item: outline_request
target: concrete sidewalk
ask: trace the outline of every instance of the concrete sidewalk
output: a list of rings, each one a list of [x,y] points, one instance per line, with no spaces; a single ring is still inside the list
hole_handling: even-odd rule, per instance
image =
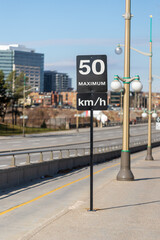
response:
[[[112,181],[107,183],[101,188],[94,192],[94,208],[96,211],[91,212],[86,210],[89,206],[89,199],[85,202],[79,200],[76,204],[69,208],[68,211],[62,213],[56,217],[49,220],[47,224],[36,231],[31,235],[23,239],[34,240],[109,240],[160,240],[160,154],[159,150],[154,152],[154,161],[145,161],[144,158],[132,165],[132,169],[135,177],[135,181],[129,182],[120,182],[114,179],[114,175]]]

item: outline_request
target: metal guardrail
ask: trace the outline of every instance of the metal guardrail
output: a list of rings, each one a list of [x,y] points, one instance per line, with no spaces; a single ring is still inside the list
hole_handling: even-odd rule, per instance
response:
[[[11,156],[11,164],[7,166],[10,167],[14,167],[19,166],[16,162],[16,156],[21,155],[26,155],[26,158],[25,165],[37,163],[41,163],[45,161],[52,161],[58,159],[68,158],[73,157],[85,156],[90,154],[90,148],[75,148],[73,149],[67,149],[55,150],[49,149],[39,150],[35,150],[20,152],[2,153],[0,154],[0,158],[3,157],[7,157]],[[93,152],[94,154],[98,154],[105,153],[122,149],[122,144],[118,144],[120,145],[104,146],[98,147],[94,147]],[[135,142],[130,144],[130,148],[147,144],[147,140],[142,140],[144,141]],[[37,162],[31,162],[31,156],[36,153],[39,153],[39,158]],[[44,153],[50,153],[50,156],[49,160],[44,160]],[[160,138],[156,138],[152,139],[153,144],[155,142],[159,142],[160,140]]]

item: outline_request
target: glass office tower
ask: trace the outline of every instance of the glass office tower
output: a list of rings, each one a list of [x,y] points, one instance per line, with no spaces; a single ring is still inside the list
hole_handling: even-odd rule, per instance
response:
[[[16,45],[0,45],[0,70],[3,70],[6,79],[10,73],[11,72],[15,70],[17,75],[18,75],[22,72],[24,72],[28,78],[28,83],[31,87],[35,87],[39,92],[43,92],[44,88],[44,54],[36,53],[33,49],[29,49],[24,46],[15,44]]]
[[[44,71],[44,92],[52,92],[50,91],[57,92],[61,92],[68,91],[70,88],[71,90],[72,80],[71,78],[69,78],[68,74],[64,73],[59,73],[56,71]]]

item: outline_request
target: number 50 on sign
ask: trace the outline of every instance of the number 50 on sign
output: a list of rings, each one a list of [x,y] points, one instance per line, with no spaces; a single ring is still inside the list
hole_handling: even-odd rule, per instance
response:
[[[85,92],[107,92],[107,59],[106,55],[85,55],[81,56],[77,56],[77,91],[82,93]]]

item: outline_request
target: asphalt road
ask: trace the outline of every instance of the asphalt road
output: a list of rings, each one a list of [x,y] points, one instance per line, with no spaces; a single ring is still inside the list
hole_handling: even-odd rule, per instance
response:
[[[42,148],[50,146],[57,148],[57,146],[64,147],[68,147],[68,145],[73,144],[77,144],[79,147],[79,144],[83,144],[85,141],[85,147],[87,141],[89,144],[90,135],[89,128],[87,129],[81,129],[77,134],[76,130],[72,130],[64,132],[56,132],[44,134],[26,135],[26,137],[19,137],[21,136],[13,137],[0,137],[1,144],[0,145],[0,152],[5,151],[10,151],[16,149],[16,150],[21,149],[29,149],[41,147]],[[117,144],[117,142],[121,142],[122,134],[122,127],[111,127],[107,128],[101,128],[103,129],[94,128],[94,141],[97,145],[101,144],[101,141],[102,140],[114,140],[114,143]],[[147,125],[135,125],[130,127],[130,133],[131,139],[139,134],[138,139],[144,138],[142,137],[146,135],[147,135]],[[156,131],[154,126],[153,125],[152,130],[153,136],[160,136],[160,131]],[[115,141],[117,137],[118,141]],[[96,141],[100,141],[98,144]]]
[[[85,148],[89,148],[90,143],[90,133],[89,129],[81,129],[77,133],[76,130],[72,130],[68,131],[50,133],[37,135],[28,135],[25,137],[9,137],[1,138],[0,152],[6,151],[7,152],[14,150],[26,149],[26,150],[39,148],[41,150],[47,147],[51,147],[53,150],[57,150],[57,152],[54,152],[54,158],[58,158],[59,153],[58,149],[68,149]],[[98,147],[118,145],[122,144],[122,127],[110,127],[108,128],[104,128],[100,129],[96,128],[94,130],[94,147]],[[135,125],[130,127],[130,143],[146,140],[147,138],[147,125]],[[5,168],[10,166],[12,157],[7,155],[6,157],[0,157],[0,168]],[[16,156],[16,165],[22,165],[26,163],[26,155]],[[31,157],[31,162],[38,162],[40,158],[40,153],[34,153]],[[152,138],[160,137],[160,131],[156,131],[153,124],[152,131]],[[50,160],[50,153],[43,153],[43,160]],[[75,154],[75,151],[73,150],[70,155]]]

